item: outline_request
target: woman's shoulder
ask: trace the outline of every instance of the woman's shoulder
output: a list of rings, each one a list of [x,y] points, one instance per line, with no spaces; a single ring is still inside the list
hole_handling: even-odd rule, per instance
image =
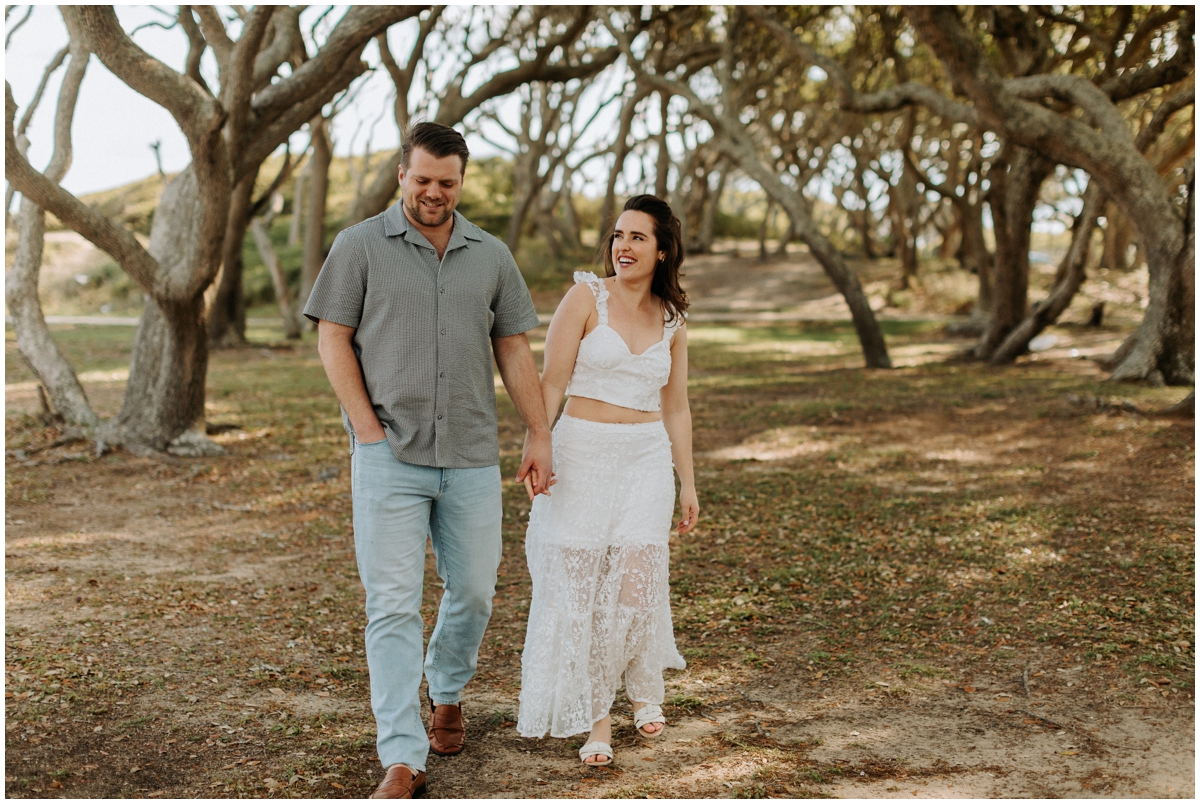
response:
[[[557,308],[554,316],[564,315],[573,317],[580,316],[586,317],[596,306],[595,293],[586,281],[580,281],[567,291]]]

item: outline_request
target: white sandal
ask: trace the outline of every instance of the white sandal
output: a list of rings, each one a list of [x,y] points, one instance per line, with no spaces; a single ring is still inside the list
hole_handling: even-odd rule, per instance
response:
[[[613,750],[610,744],[599,741],[594,741],[586,744],[580,748],[579,753],[580,759],[583,764],[590,767],[606,766],[611,764],[613,760]],[[607,757],[607,760],[598,762],[586,762],[587,758],[596,755],[601,755]]]
[[[634,723],[639,735],[646,739],[656,739],[662,736],[666,723],[661,707],[654,704],[648,704],[634,713]],[[664,727],[655,732],[647,732],[643,730],[644,726],[653,723],[661,723]]]

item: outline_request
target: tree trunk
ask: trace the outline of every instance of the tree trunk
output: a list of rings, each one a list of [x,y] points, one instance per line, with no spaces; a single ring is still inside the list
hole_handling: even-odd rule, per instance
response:
[[[186,456],[223,454],[223,450],[205,438],[204,389],[208,356],[208,339],[204,321],[204,302],[202,293],[190,299],[175,303],[164,309],[153,299],[148,299],[136,333],[128,383],[122,409],[110,426],[124,444],[146,445],[155,450]]]
[[[1132,239],[1132,228],[1114,204],[1108,204],[1105,211],[1106,223],[1104,230],[1104,246],[1100,262],[1102,268],[1124,272],[1128,271],[1130,267],[1128,256],[1129,245]]]
[[[915,240],[912,234],[911,220],[908,216],[907,210],[902,208],[893,213],[893,224],[896,236],[895,245],[900,263],[901,271],[896,283],[897,289],[902,290],[909,289],[912,285],[918,271],[917,254]]]
[[[789,244],[795,237],[796,226],[790,215],[785,215],[785,227],[776,248],[776,256],[786,256]]]
[[[516,253],[524,233],[524,226],[530,212],[536,204],[541,184],[537,175],[537,162],[541,152],[534,153],[537,143],[531,143],[529,152],[516,154],[513,166],[513,194],[511,214],[506,230],[505,241],[511,253]]]
[[[1055,284],[1046,298],[1033,306],[1029,314],[1008,335],[991,356],[991,364],[998,365],[1010,363],[1027,351],[1029,342],[1046,327],[1052,325],[1068,307],[1084,280],[1093,232],[1104,204],[1104,197],[1097,185],[1090,185],[1080,215],[1075,218],[1071,244],[1059,268]]]
[[[210,345],[214,348],[226,348],[237,347],[245,344],[246,308],[243,286],[244,263],[243,250],[246,232],[250,218],[250,209],[257,170],[254,175],[248,175],[235,185],[230,204],[228,220],[224,238],[222,267],[215,295],[208,314],[208,328]]]
[[[858,215],[852,215],[859,230],[862,241],[863,252],[865,257],[872,260],[877,258],[878,254],[871,224],[872,216],[869,201],[868,203],[869,194],[863,174],[862,160],[856,155],[854,177],[856,187],[855,192],[863,201],[863,208]]]
[[[286,339],[301,339],[300,322],[292,302],[290,290],[270,239],[267,227],[261,219],[256,218],[251,221],[250,228],[260,255],[271,277],[274,291],[283,323]]]
[[[12,318],[19,351],[47,391],[54,410],[66,424],[91,428],[99,424],[99,419],[92,409],[74,371],[56,344],[45,322],[38,292],[38,285],[44,242],[45,212],[29,199],[22,197],[17,218],[19,237],[12,267],[6,277],[5,290],[8,310]]]
[[[310,163],[311,169],[308,206],[305,224],[303,263],[300,293],[298,308],[303,309],[324,263],[324,230],[329,169],[332,159],[332,145],[326,127],[326,120],[316,116],[310,123],[313,151]]]
[[[160,267],[158,291],[147,296],[146,305],[135,335],[128,382],[121,410],[100,438],[136,451],[148,449],[187,456],[220,455],[225,450],[205,437],[205,385],[209,347],[205,316],[204,291],[210,281],[195,281],[193,260],[206,233],[198,223],[206,198],[191,166],[168,185],[156,209],[148,250]]]
[[[993,311],[993,286],[994,264],[993,256],[987,246],[984,234],[983,202],[972,203],[968,200],[951,197],[961,236],[956,255],[961,268],[977,275],[978,289],[970,317],[973,334],[980,335],[987,327]]]
[[[724,165],[720,165],[717,187],[711,194],[705,207],[701,221],[700,230],[695,240],[695,249],[697,253],[711,253],[715,236],[716,221],[728,174],[728,170]]]
[[[1194,163],[1188,170],[1187,206],[1183,220],[1185,239],[1179,257],[1168,266],[1169,270],[1150,271],[1149,303],[1142,324],[1122,345],[1117,354],[1116,365],[1111,377],[1115,381],[1133,381],[1147,379],[1153,383],[1164,382],[1171,385],[1194,384],[1195,348],[1195,228]]]
[[[1161,410],[1156,415],[1195,419],[1195,391],[1193,390],[1183,399],[1176,403]]]
[[[23,194],[16,222],[19,236],[13,264],[6,277],[5,290],[8,310],[13,320],[18,349],[48,393],[55,413],[68,425],[92,428],[100,424],[74,371],[56,344],[46,324],[39,296],[39,280],[44,248],[45,212],[31,198]],[[62,82],[56,110],[53,154],[44,174],[45,178],[54,183],[61,181],[72,161],[71,129],[79,91],[91,56],[80,39],[73,36],[69,47],[60,52],[47,70],[41,87],[69,52],[70,61]],[[29,143],[22,134],[13,144],[23,156]],[[23,125],[29,121],[37,102],[36,98],[24,117]],[[15,185],[9,184],[9,191],[15,190]]]
[[[944,260],[958,258],[961,266],[961,257],[963,241],[962,225],[957,212],[955,212],[951,221],[938,227],[940,242],[938,249],[938,258]]]
[[[1012,146],[1015,152],[1008,165],[994,164],[990,176],[993,183],[989,195],[996,245],[992,276],[993,303],[987,326],[974,351],[976,358],[989,360],[1001,343],[1026,316],[1029,273],[1029,249],[1033,214],[1043,182],[1053,168],[1051,163],[1030,149]]]
[[[768,203],[760,227],[758,235],[758,253],[760,262],[766,262],[768,255],[766,245],[771,219],[776,212],[776,208],[773,199],[768,198]]]
[[[583,254],[584,248],[582,243],[581,228],[577,211],[574,204],[571,189],[571,171],[565,171],[560,196],[560,202],[562,209],[562,225],[561,229],[564,239],[564,247],[573,254]]]
[[[305,178],[311,168],[311,162],[295,175],[292,205],[292,211],[287,242],[289,246],[294,246],[301,242],[303,213],[304,206],[303,201]]]
[[[901,174],[895,187],[890,188],[889,213],[892,219],[897,249],[901,265],[901,273],[897,280],[897,289],[904,290],[909,289],[915,280],[918,269],[918,259],[915,234],[914,205],[917,184],[913,169],[903,160],[900,168]],[[901,142],[911,143],[915,126],[915,108],[910,107],[904,111],[904,122],[901,135]],[[906,70],[902,72],[898,71],[898,75],[906,75]]]
[[[656,139],[658,148],[655,186],[654,195],[661,199],[667,198],[669,172],[671,165],[671,159],[667,143],[667,119],[670,95],[666,93],[660,93],[660,131]]]

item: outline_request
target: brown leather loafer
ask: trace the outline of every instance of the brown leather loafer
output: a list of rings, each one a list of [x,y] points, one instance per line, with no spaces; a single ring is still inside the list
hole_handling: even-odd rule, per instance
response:
[[[435,705],[430,700],[431,710],[431,723],[428,733],[430,748],[434,753],[444,756],[459,754],[463,749],[465,731],[461,711],[461,705]]]
[[[426,784],[426,774],[422,771],[413,773],[411,769],[404,765],[397,764],[392,766],[388,769],[384,778],[369,798],[376,799],[409,799],[414,798],[424,793]]]

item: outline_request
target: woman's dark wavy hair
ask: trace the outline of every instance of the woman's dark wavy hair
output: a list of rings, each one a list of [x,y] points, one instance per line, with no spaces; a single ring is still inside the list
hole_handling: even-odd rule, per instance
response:
[[[653,195],[644,194],[632,197],[625,203],[623,211],[640,211],[650,216],[654,222],[654,233],[657,243],[657,249],[664,252],[664,258],[657,263],[650,291],[661,299],[665,309],[667,322],[672,323],[683,316],[691,303],[679,283],[684,255],[681,225],[668,203]],[[615,222],[610,226],[607,236],[601,241],[602,257],[606,277],[616,276],[612,255],[612,246],[615,235]]]

